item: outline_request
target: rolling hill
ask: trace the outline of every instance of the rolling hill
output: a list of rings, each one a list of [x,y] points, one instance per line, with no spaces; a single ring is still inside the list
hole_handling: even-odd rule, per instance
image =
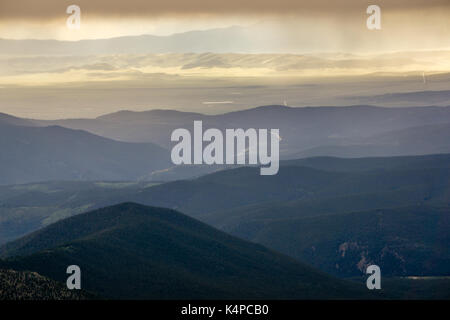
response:
[[[60,221],[30,235],[0,248],[2,257],[9,257],[4,263],[7,267],[19,270],[32,270],[58,281],[64,281],[66,277],[65,270],[68,265],[78,264],[82,271],[82,287],[103,297],[125,299],[215,299],[222,298],[255,299],[259,298],[284,299],[345,298],[368,297],[366,290],[353,283],[335,279],[284,256],[268,250],[261,246],[237,239],[172,210],[144,206],[131,203],[125,203],[93,211]]]
[[[367,171],[363,172],[337,172],[320,170],[298,166],[282,166],[278,174],[274,176],[258,176],[259,169],[248,167],[222,171],[191,180],[166,183],[143,189],[131,196],[131,201],[178,209],[197,218],[209,217],[218,212],[251,205],[262,205],[277,202],[285,202],[297,200],[317,200],[329,198],[344,198],[350,196],[366,196],[367,205],[374,205],[370,198],[374,194],[373,201],[378,201],[376,194],[384,193],[385,199],[389,199],[391,192],[402,196],[396,202],[411,203],[418,203],[431,202],[440,203],[448,201],[450,188],[450,168],[423,168]]]
[[[450,152],[450,147],[449,143],[450,137],[450,122],[443,124],[438,124],[422,126],[418,126],[391,131],[360,139],[353,139],[353,141],[344,141],[335,145],[326,145],[304,150],[294,155],[295,158],[313,157],[322,156],[329,156],[353,158],[358,157],[373,157],[390,155],[390,156],[413,155],[446,153]]]
[[[443,153],[450,153],[450,107],[427,107],[387,108],[368,106],[330,107],[307,107],[297,108],[273,105],[216,115],[209,115],[169,110],[153,110],[140,112],[122,111],[102,116],[95,119],[73,119],[49,121],[32,121],[36,125],[58,125],[74,129],[81,129],[113,139],[132,142],[151,142],[167,148],[173,146],[170,137],[172,131],[178,128],[186,128],[192,130],[194,120],[202,120],[204,128],[217,128],[223,130],[230,128],[279,128],[282,139],[280,143],[280,155],[282,159],[293,159],[317,156],[360,157],[415,155]]]
[[[170,140],[171,132],[178,128],[192,128],[193,120],[202,120],[204,128],[279,128],[281,133],[280,152],[281,159],[295,159],[316,156],[358,157],[439,154],[450,152],[450,107],[385,108],[365,106],[296,108],[281,106],[265,106],[252,109],[218,115],[207,115],[169,110],[154,110],[142,112],[122,111],[102,116],[95,119],[73,119],[49,121],[21,119],[3,114],[0,115],[0,147],[7,151],[0,156],[0,184],[13,184],[53,180],[136,180],[171,181],[195,177],[223,169],[225,167],[199,165],[178,167],[171,164],[169,150],[174,144]]]
[[[409,156],[381,157],[340,158],[336,157],[314,157],[283,161],[282,164],[286,166],[301,166],[308,167],[320,170],[344,172],[358,172],[378,170],[388,170],[428,168],[450,168],[450,154],[439,154],[437,155]]]
[[[375,264],[380,266],[384,276],[450,276],[450,251],[448,247],[450,240],[450,207],[412,206],[390,208],[340,213],[334,213],[330,210],[325,214],[310,213],[300,207],[290,209],[298,212],[297,216],[285,217],[277,215],[283,208],[269,209],[265,212],[252,213],[240,217],[239,221],[228,225],[223,229],[232,234],[261,244],[310,264],[319,269],[340,277],[352,277],[362,275],[368,265]]]
[[[55,180],[136,180],[157,170],[170,167],[170,158],[168,152],[159,146],[149,143],[127,143],[116,141],[98,136],[79,130],[73,130],[57,126],[43,127],[33,127],[4,124],[0,123],[0,147],[3,151],[0,155],[0,184],[16,184],[29,182]]]
[[[449,253],[445,245],[448,241],[448,205],[450,197],[450,155],[434,155],[431,156],[350,159],[324,158],[304,159],[283,162],[279,174],[275,176],[259,176],[257,168],[247,167],[221,171],[192,180],[170,182],[165,184],[110,182],[56,182],[0,187],[0,243],[10,241],[62,219],[94,209],[128,201],[179,210],[212,226],[244,239],[259,243],[340,277],[351,277],[361,275],[361,267],[376,260],[389,276],[446,275]],[[343,258],[341,248],[347,247],[347,253]]]
[[[380,158],[344,159],[334,158],[316,158],[282,162],[279,174],[272,177],[260,176],[257,168],[241,168],[222,171],[191,180],[170,182],[165,184],[122,182],[52,182],[0,187],[0,244],[10,241],[43,227],[62,218],[97,208],[128,201],[176,209],[219,228],[229,228],[248,219],[296,218],[307,216],[334,213],[344,213],[377,209],[410,206],[419,204],[440,206],[448,203],[450,196],[450,155],[433,155],[431,156]]]
[[[0,125],[7,125],[26,126],[36,126],[36,125],[33,121],[20,118],[9,115],[4,113],[0,113]]]

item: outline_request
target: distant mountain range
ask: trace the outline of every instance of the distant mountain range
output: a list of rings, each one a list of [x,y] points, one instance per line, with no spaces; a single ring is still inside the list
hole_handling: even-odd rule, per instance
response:
[[[288,30],[279,30],[280,24],[260,23],[244,26],[233,26],[203,30],[194,30],[186,32],[160,36],[147,34],[75,41],[41,40],[28,39],[18,40],[0,39],[0,55],[63,55],[67,56],[88,55],[171,53],[247,53],[251,54],[264,53],[297,53],[312,52],[322,57],[331,56],[350,59],[343,65],[355,62],[351,60],[354,56],[348,52],[369,52],[380,53],[380,47],[373,43],[363,44],[363,38],[356,38],[357,47],[345,45],[347,52],[342,52],[342,50],[326,41],[316,41],[324,35],[319,29],[311,28],[306,29],[294,23]],[[395,61],[404,61],[413,64],[431,52],[433,58],[440,60],[443,50],[418,50],[414,52],[407,51],[410,47],[397,47],[399,52],[384,53],[383,65],[395,66],[391,59]],[[350,33],[360,24],[356,23],[351,27],[347,25],[345,34]],[[359,61],[358,67],[365,68],[363,62]],[[433,48],[444,46],[440,43]],[[433,61],[428,61],[428,65],[432,65]]]
[[[22,126],[27,124],[26,120],[4,117],[0,118],[0,149],[3,150],[0,155],[0,184],[13,184],[46,180],[137,180],[151,174],[154,171],[171,167],[168,151],[152,143],[128,143],[116,141],[91,134],[85,131],[69,129],[57,126],[41,127]]]
[[[9,115],[8,114],[0,113],[0,126],[8,125],[23,126],[36,126],[36,125],[33,121],[20,118]]]
[[[390,156],[445,153],[450,152],[449,144],[450,132],[450,123],[438,124],[422,126],[418,126],[391,131],[375,135],[367,138],[355,139],[352,143],[345,142],[334,145],[316,147],[302,151],[292,156],[294,158],[300,158],[320,156],[351,157],[376,157],[389,155]]]
[[[131,203],[126,203],[101,209],[64,220],[1,248],[2,255],[11,258],[1,263],[17,270],[33,270],[59,281],[65,281],[67,265],[75,264],[81,267],[83,288],[108,298],[135,299],[226,299],[234,298],[245,299],[288,299],[361,298],[370,296],[362,285],[335,279],[291,259],[254,244],[232,237],[172,210],[144,206]]]
[[[378,105],[394,104],[395,103],[401,105],[409,105],[413,104],[416,105],[417,103],[426,104],[438,105],[442,103],[448,103],[450,100],[450,90],[441,90],[439,91],[421,91],[396,93],[392,93],[380,95],[368,96],[361,96],[349,97],[350,100],[357,101],[360,103]],[[425,75],[423,75],[425,82],[426,80]]]
[[[177,53],[190,52],[257,52],[265,42],[260,40],[255,43],[255,39],[250,38],[249,30],[244,27],[235,27],[221,28],[202,31],[193,31],[165,36],[144,35],[136,36],[128,36],[104,39],[73,41],[43,40],[14,40],[0,39],[0,54],[17,55],[80,55],[125,54],[164,53],[169,52]],[[224,41],[224,39],[233,39],[233,41]],[[259,47],[254,47],[256,43]],[[266,48],[271,47],[266,44]]]
[[[152,142],[167,148],[174,144],[170,142],[171,132],[177,128],[192,129],[194,120],[202,120],[205,128],[218,128],[223,130],[227,128],[278,128],[282,137],[280,148],[281,155],[284,159],[314,156],[329,156],[352,157],[432,154],[450,152],[450,107],[432,107],[386,108],[366,106],[336,107],[313,107],[295,108],[283,106],[265,106],[257,108],[218,115],[207,115],[166,110],[156,110],[141,112],[123,111],[103,116],[96,119],[79,119],[51,121],[32,121],[37,125],[58,125],[74,129],[80,129],[114,139],[132,142]]]
[[[0,149],[9,151],[0,154],[0,184],[12,184],[51,180],[127,180],[168,181],[195,177],[226,168],[222,166],[174,166],[170,160],[170,150],[174,144],[170,139],[171,133],[178,128],[193,129],[194,120],[202,120],[204,128],[217,128],[223,130],[230,128],[278,128],[281,134],[280,153],[282,159],[293,159],[322,156],[352,157],[417,155],[428,154],[450,153],[450,107],[383,108],[366,106],[295,108],[280,106],[267,106],[219,115],[207,115],[167,110],[155,110],[143,112],[122,111],[92,119],[74,119],[50,121],[23,119],[0,113]]]

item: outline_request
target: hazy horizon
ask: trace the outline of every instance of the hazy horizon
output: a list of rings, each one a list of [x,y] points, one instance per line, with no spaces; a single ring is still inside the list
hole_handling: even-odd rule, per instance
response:
[[[44,119],[92,117],[121,110],[171,109],[215,114],[272,104],[300,106],[371,104],[385,106],[450,105],[447,91],[450,84],[450,3],[446,1],[378,1],[381,11],[381,30],[369,30],[366,25],[368,1],[345,0],[338,3],[282,0],[276,3],[265,1],[243,3],[234,0],[223,3],[195,0],[189,3],[174,0],[149,2],[140,0],[120,1],[76,1],[81,10],[80,29],[69,29],[65,23],[69,16],[65,11],[72,2],[44,0],[37,3],[7,0],[0,3],[0,111],[17,116]],[[431,100],[419,92],[443,91]],[[13,40],[6,39],[51,39],[59,41]]]

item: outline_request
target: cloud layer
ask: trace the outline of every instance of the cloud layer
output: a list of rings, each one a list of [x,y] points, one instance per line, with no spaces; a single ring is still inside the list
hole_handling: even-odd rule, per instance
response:
[[[17,0],[1,0],[0,5],[0,19],[24,19],[47,20],[56,19],[65,15],[65,10],[69,5],[76,4],[81,7],[84,13],[94,16],[110,17],[141,16],[187,15],[198,14],[225,15],[234,14],[293,14],[324,13],[330,15],[360,12],[374,1],[348,0],[333,1],[325,0],[317,0],[313,1],[307,0],[250,0],[246,1],[238,0],[221,1],[217,0],[133,0],[93,0],[41,0],[37,1]],[[388,10],[400,10],[417,9],[437,7],[442,8],[450,8],[450,2],[446,0],[377,0],[377,4]]]

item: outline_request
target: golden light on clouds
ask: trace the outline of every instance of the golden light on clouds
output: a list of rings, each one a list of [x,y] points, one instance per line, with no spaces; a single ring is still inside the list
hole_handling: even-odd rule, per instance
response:
[[[224,1],[202,0],[120,0],[52,0],[29,1],[19,0],[0,0],[0,103],[7,112],[31,113],[38,117],[52,118],[64,108],[71,108],[75,117],[84,114],[95,115],[122,108],[131,102],[133,108],[164,107],[171,106],[195,108],[205,108],[201,101],[234,101],[233,107],[240,108],[255,104],[279,103],[294,95],[299,103],[334,103],[343,93],[354,94],[354,86],[370,79],[367,90],[371,92],[373,84],[382,86],[377,93],[389,92],[393,85],[381,85],[380,79],[398,82],[398,90],[442,90],[448,88],[446,73],[450,75],[450,0],[429,0],[375,1],[381,7],[381,30],[368,30],[366,8],[373,1],[357,0],[330,1],[326,0],[264,0],[252,1],[232,0]],[[81,7],[81,28],[73,30],[67,27],[67,7],[73,3]],[[331,82],[329,95],[322,99],[322,89],[311,92],[316,82],[326,86]],[[185,95],[191,97],[192,90],[197,90],[199,95],[186,102]],[[309,84],[303,91],[298,91],[298,84]],[[266,96],[264,91],[274,86],[276,90]],[[35,41],[30,39],[45,39],[61,41]],[[346,81],[353,81],[351,86],[346,86]],[[278,90],[290,92],[278,95]],[[256,93],[260,86],[268,86]]]
[[[86,14],[98,16],[110,17],[141,16],[147,17],[156,16],[173,16],[202,14],[221,15],[248,14],[278,14],[293,13],[300,14],[323,13],[331,15],[346,13],[354,14],[368,7],[374,1],[358,0],[342,0],[338,1],[320,0],[311,1],[307,0],[254,0],[250,1],[234,0],[221,1],[215,0],[150,0],[95,0],[42,0],[38,1],[16,0],[3,0],[0,4],[0,19],[30,19],[43,20],[56,19],[65,13],[67,6],[75,4],[81,7]],[[450,8],[450,3],[446,0],[377,0],[376,4],[388,10],[397,10],[404,11],[412,9],[435,8]]]
[[[41,58],[33,57],[0,58],[0,65],[5,71],[0,76],[0,86],[62,86],[72,84],[128,82],[133,86],[144,86],[157,87],[162,85],[177,86],[190,81],[208,83],[208,81],[245,79],[280,78],[292,79],[363,76],[374,74],[381,74],[394,76],[426,73],[428,75],[450,72],[450,51],[403,53],[374,55],[344,55],[334,54],[312,55],[274,54],[144,54],[137,55],[127,54],[119,55]]]
[[[152,17],[148,18],[140,17],[119,17],[115,18],[95,17],[89,16],[82,14],[82,21],[80,29],[76,30],[68,29],[66,25],[68,14],[59,19],[42,21],[36,20],[20,20],[12,22],[8,20],[0,21],[0,38],[9,39],[52,39],[74,41],[85,39],[102,39],[116,37],[149,34],[160,36],[164,36],[194,30],[203,30],[215,28],[222,28],[238,24],[250,25],[258,22],[262,18],[250,17],[213,17],[205,15],[200,15],[194,19],[187,17]]]
[[[303,33],[305,29],[311,30],[311,37],[318,41],[343,44],[355,41],[366,41],[363,36],[368,33],[365,27],[366,7],[374,1],[348,0],[335,1],[321,0],[310,1],[304,0],[261,0],[249,1],[233,0],[223,1],[201,0],[149,0],[100,0],[96,1],[86,0],[44,0],[36,1],[14,0],[1,0],[0,5],[0,38],[17,39],[48,39],[71,40],[107,38],[130,35],[147,34],[166,35],[194,30],[201,30],[225,27],[233,25],[248,26],[260,23],[269,24],[279,32],[292,35],[294,43],[296,32]],[[380,0],[375,3],[382,8],[383,30],[389,31],[393,43],[403,40],[411,41],[413,37],[419,37],[418,41],[430,41],[439,42],[434,38],[441,37],[444,44],[440,47],[448,47],[448,36],[450,32],[450,0],[406,0],[396,1]],[[70,30],[66,28],[67,13],[66,8],[74,3],[81,8],[81,28],[77,30]],[[380,41],[375,38],[367,41]]]

